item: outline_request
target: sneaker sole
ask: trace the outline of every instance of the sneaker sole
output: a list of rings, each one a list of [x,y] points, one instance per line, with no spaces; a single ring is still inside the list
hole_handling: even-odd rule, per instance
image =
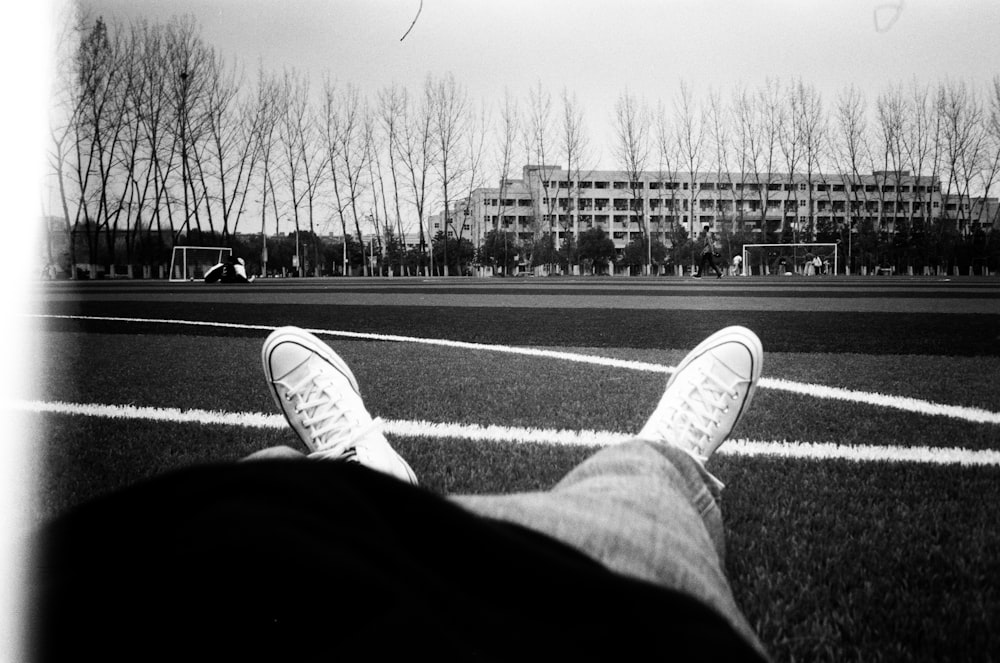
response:
[[[762,371],[763,349],[760,339],[750,330],[741,326],[731,326],[718,331],[704,340],[689,353],[676,368],[667,383],[667,389],[673,383],[675,376],[695,360],[714,348],[726,343],[734,342],[742,345],[747,348],[752,358],[751,367],[750,386],[737,414],[732,427],[726,432],[725,438],[728,438],[752,400]]]

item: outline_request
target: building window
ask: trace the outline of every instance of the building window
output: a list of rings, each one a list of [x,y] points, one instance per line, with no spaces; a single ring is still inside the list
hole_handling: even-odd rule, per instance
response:
[[[799,200],[798,202],[798,206],[801,207],[805,207],[807,203],[807,201],[805,200]]]
[[[806,189],[806,184],[804,183],[799,183],[798,185],[798,189],[801,191],[805,191]]]

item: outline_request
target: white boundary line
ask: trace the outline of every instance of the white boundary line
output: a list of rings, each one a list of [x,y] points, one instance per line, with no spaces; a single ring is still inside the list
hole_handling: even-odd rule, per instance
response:
[[[937,403],[915,398],[867,392],[836,387],[796,382],[777,378],[761,377],[758,387],[788,392],[815,398],[838,400],[899,410],[924,415],[949,417],[974,423],[1000,425],[1000,413],[974,407]],[[669,374],[674,369],[665,365],[574,353],[504,345],[494,345],[439,339],[322,329],[308,329],[312,334],[371,340],[412,343],[540,357],[632,370]],[[200,321],[92,316],[33,314],[28,317],[197,326],[273,332],[276,326]]]
[[[726,442],[717,452],[724,455],[769,456],[808,459],[840,459],[858,462],[887,461],[939,465],[1000,466],[1000,451],[954,448],[904,447],[896,445],[874,446],[853,446],[823,443],[734,439]],[[186,410],[125,405],[83,404],[62,402],[15,401],[7,405],[12,409],[39,414],[73,415],[187,424],[236,426],[281,430],[289,428],[283,416],[251,412],[224,412],[194,409]],[[383,422],[385,432],[392,436],[471,440],[483,442],[509,442],[598,447],[620,443],[631,437],[624,433],[588,430],[578,431],[513,427],[434,423],[422,421],[389,420]]]

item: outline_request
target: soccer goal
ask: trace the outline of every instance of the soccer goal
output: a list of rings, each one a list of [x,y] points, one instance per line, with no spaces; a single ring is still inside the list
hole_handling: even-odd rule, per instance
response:
[[[805,275],[838,274],[838,258],[837,243],[787,243],[785,244],[746,244],[743,248],[743,275]],[[814,260],[819,257],[819,264]]]
[[[169,281],[176,282],[203,279],[206,272],[214,266],[222,262],[224,258],[232,254],[232,249],[225,247],[173,246]]]

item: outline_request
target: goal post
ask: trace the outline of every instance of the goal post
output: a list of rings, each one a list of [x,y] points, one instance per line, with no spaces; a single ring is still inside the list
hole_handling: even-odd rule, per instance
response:
[[[801,275],[835,274],[839,272],[838,247],[837,243],[779,243],[777,244],[747,244],[743,246],[742,265],[743,275],[796,274]],[[813,264],[816,257],[821,260],[818,268]]]
[[[181,246],[174,246],[172,252],[169,281],[176,282],[204,279],[205,273],[214,266],[222,262],[224,258],[232,254],[232,249],[227,247]]]

